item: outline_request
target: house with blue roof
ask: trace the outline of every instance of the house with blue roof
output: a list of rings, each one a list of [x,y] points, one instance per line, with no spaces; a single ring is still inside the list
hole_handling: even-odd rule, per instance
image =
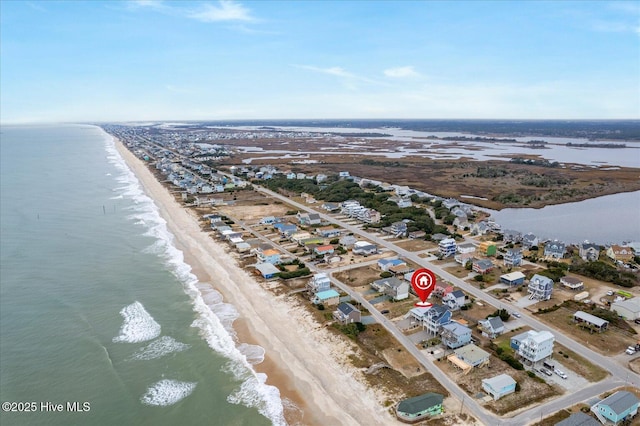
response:
[[[640,400],[632,393],[627,391],[618,391],[606,398],[595,404],[591,408],[591,410],[602,424],[613,423],[615,426],[637,415]]]
[[[390,267],[395,266],[406,265],[406,262],[402,260],[395,258],[397,259],[382,259],[378,260],[377,264],[379,268],[383,271],[388,271]]]
[[[312,301],[314,304],[333,305],[338,305],[340,296],[338,292],[333,289],[326,290],[316,293]]]

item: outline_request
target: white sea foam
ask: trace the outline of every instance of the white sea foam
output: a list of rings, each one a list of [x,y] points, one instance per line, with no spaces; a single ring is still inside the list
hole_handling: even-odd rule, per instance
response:
[[[136,360],[148,360],[160,358],[168,354],[185,351],[190,348],[190,345],[180,342],[169,336],[163,336],[139,350],[131,356],[131,359]]]
[[[141,402],[147,405],[160,406],[164,406],[173,405],[191,394],[195,388],[197,383],[193,382],[184,382],[164,379],[150,386],[145,394],[141,398]]]
[[[198,328],[202,336],[213,350],[229,359],[229,370],[236,380],[242,382],[239,389],[227,398],[229,402],[254,407],[275,425],[286,425],[283,404],[279,391],[275,386],[266,385],[266,375],[257,373],[253,368],[252,362],[236,345],[231,324],[238,314],[234,307],[223,302],[220,293],[211,290],[209,286],[199,284],[197,278],[191,271],[191,267],[184,262],[183,253],[173,245],[174,237],[166,227],[166,221],[162,218],[156,205],[144,192],[138,180],[115,148],[113,138],[107,138],[106,147],[109,160],[123,173],[116,179],[122,186],[114,191],[135,202],[131,209],[132,213],[129,218],[147,228],[145,235],[154,237],[157,241],[147,250],[163,257],[172,273],[183,283],[185,291],[191,298],[197,317],[192,326]],[[252,360],[256,360],[257,349],[252,349],[249,355]]]
[[[123,308],[120,313],[124,320],[123,324],[120,329],[119,335],[113,338],[113,342],[125,342],[132,343],[148,341],[159,336],[161,332],[161,327],[145,309],[140,302],[137,301]]]

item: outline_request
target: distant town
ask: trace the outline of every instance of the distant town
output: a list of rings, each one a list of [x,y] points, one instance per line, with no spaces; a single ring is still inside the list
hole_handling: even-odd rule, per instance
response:
[[[630,424],[637,415],[640,397],[640,240],[603,245],[590,242],[571,244],[503,227],[473,203],[482,199],[471,194],[461,199],[433,194],[408,182],[366,175],[366,161],[351,169],[346,161],[342,170],[320,172],[312,158],[293,155],[270,165],[266,155],[258,161],[234,161],[238,153],[247,154],[247,148],[228,141],[260,141],[281,143],[281,157],[287,157],[287,141],[309,145],[309,139],[331,138],[334,142],[346,137],[335,129],[324,134],[308,131],[241,130],[202,129],[195,133],[176,124],[160,132],[143,125],[101,125],[146,165],[180,202],[198,216],[202,229],[237,258],[237,263],[274,295],[304,309],[317,323],[358,348],[349,359],[360,380],[385,392],[388,398],[380,403],[401,421],[411,423],[448,418],[455,424],[563,425]],[[426,267],[438,276],[430,307],[416,307],[418,299],[410,283],[415,270]],[[461,404],[452,410],[446,401],[452,398]],[[305,172],[295,169],[303,163],[311,167]]]

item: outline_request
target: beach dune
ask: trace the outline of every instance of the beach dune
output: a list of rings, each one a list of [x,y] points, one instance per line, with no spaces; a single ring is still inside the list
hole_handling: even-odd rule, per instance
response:
[[[216,242],[200,228],[197,217],[188,209],[181,206],[164,186],[159,183],[143,162],[134,156],[120,141],[115,140],[117,149],[140,181],[145,191],[155,202],[174,237],[176,247],[184,252],[185,260],[201,283],[209,283],[224,296],[225,301],[235,306],[241,317],[233,324],[239,342],[257,344],[265,348],[265,361],[256,366],[256,370],[267,374],[267,383],[278,388],[283,399],[294,404],[294,408],[285,409],[285,416],[290,424],[321,425],[386,425],[399,423],[381,404],[376,392],[360,381],[361,373],[346,362],[346,356],[351,350],[349,343],[332,335],[326,330],[317,328],[312,320],[304,310],[265,290],[244,270],[238,266],[234,258],[226,251],[226,247]]]

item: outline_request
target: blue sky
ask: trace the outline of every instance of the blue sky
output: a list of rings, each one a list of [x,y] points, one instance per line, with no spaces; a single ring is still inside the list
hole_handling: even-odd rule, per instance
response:
[[[640,2],[634,1],[359,1],[226,1],[201,2],[137,1],[84,2],[0,1],[0,118],[2,122],[101,121],[303,118],[490,118],[537,119],[640,118]]]

